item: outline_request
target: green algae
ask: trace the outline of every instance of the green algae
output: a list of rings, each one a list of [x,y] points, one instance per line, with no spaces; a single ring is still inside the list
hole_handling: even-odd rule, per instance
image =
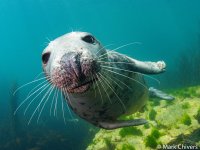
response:
[[[124,137],[128,135],[142,136],[143,134],[141,130],[135,127],[125,127],[127,128],[122,128],[119,133],[120,136],[123,137]]]
[[[146,137],[145,140],[145,146],[148,147],[152,148],[156,148],[158,144],[155,137],[151,135],[150,135]]]
[[[174,95],[177,98],[172,102],[168,102],[164,100],[160,100],[158,104],[157,98],[155,103],[152,98],[152,101],[148,101],[145,107],[145,110],[129,116],[123,116],[124,119],[130,119],[145,118],[148,120],[148,124],[143,125],[134,127],[129,127],[112,130],[106,130],[102,129],[94,136],[93,142],[88,146],[87,150],[109,150],[110,147],[106,143],[103,139],[107,138],[112,146],[111,148],[115,148],[115,150],[129,150],[136,149],[145,150],[156,149],[158,145],[163,144],[188,144],[188,141],[190,141],[192,145],[196,145],[200,146],[200,87],[188,87],[190,88],[179,89],[171,91],[170,94]]]
[[[104,141],[105,142],[108,149],[110,150],[114,150],[115,148],[115,147],[111,142],[109,138],[105,138]]]
[[[123,144],[122,149],[123,150],[135,150],[134,146],[129,144]]]
[[[182,116],[181,121],[182,123],[189,126],[190,124],[191,126],[191,120],[190,116],[186,113]]]
[[[151,106],[159,106],[160,104],[160,100],[150,99],[149,102]]]
[[[184,109],[188,109],[190,106],[191,105],[187,102],[186,102],[182,104],[182,108]]]
[[[191,87],[179,89],[172,92],[174,95],[177,95],[182,98],[187,98],[185,97],[192,98],[196,98],[194,97],[200,98],[200,90],[199,86],[195,87]]]
[[[144,123],[144,128],[147,129],[151,128],[150,127],[150,126],[147,122],[145,125]]]
[[[156,114],[157,114],[155,110],[153,108],[149,113],[149,119],[151,120],[155,120]]]
[[[200,106],[199,108],[196,115],[194,116],[195,118],[198,122],[200,125]]]
[[[152,128],[151,135],[157,139],[161,136],[161,135],[158,129],[154,128],[153,130]]]
[[[145,143],[146,147],[155,148],[157,147],[158,143],[157,138],[158,140],[161,135],[158,129],[154,128],[153,128],[150,135],[148,135],[145,139]]]

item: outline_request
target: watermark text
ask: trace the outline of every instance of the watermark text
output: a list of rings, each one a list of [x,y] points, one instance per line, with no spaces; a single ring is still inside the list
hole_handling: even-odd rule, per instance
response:
[[[180,150],[196,150],[200,148],[200,147],[199,147],[196,145],[191,145],[177,144],[178,145],[173,144],[173,145],[164,144],[162,145],[158,145],[157,149],[158,147],[158,149],[171,150],[177,150],[175,149]]]

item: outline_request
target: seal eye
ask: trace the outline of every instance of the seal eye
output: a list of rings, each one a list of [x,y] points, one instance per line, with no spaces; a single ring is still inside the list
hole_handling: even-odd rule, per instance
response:
[[[86,42],[91,44],[95,44],[96,42],[96,41],[94,37],[90,35],[86,35],[85,37],[82,37],[82,40]]]
[[[50,52],[46,52],[48,53],[44,53],[42,56],[42,60],[43,64],[47,64],[48,61],[50,56]]]

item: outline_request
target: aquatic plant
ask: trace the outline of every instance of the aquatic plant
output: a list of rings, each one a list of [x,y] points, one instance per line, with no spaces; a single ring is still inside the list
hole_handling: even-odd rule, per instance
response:
[[[160,104],[160,100],[150,99],[150,105],[153,106],[159,106]]]
[[[107,138],[105,138],[104,141],[106,145],[109,150],[114,150],[115,149],[113,144],[111,144],[111,141]]]
[[[191,120],[190,116],[186,113],[182,116],[181,121],[182,123],[189,126],[190,124],[191,126]]]
[[[187,102],[186,102],[182,104],[182,108],[184,109],[188,109],[190,106],[191,105]]]
[[[151,120],[155,120],[156,114],[157,114],[155,110],[153,109],[151,109],[149,113],[149,119]]]
[[[200,125],[200,106],[199,108],[196,115],[194,116]]]
[[[145,145],[146,147],[150,147],[155,149],[156,148],[158,144],[155,137],[151,135],[150,135],[146,137],[145,140]]]
[[[133,145],[129,144],[125,143],[127,144],[123,144],[122,147],[122,149],[120,150],[135,150],[135,149]]]
[[[153,128],[150,135],[148,135],[145,139],[145,144],[147,147],[156,148],[158,144],[157,139],[159,139],[160,135],[161,135],[158,129],[154,128]]]
[[[154,128],[153,128],[151,132],[151,136],[155,137],[157,140],[159,138],[161,134],[160,133],[158,129]]]
[[[150,127],[149,123],[145,124],[144,125],[145,130],[146,129],[150,128]]]
[[[124,137],[128,135],[141,136],[143,135],[141,130],[135,127],[125,127],[127,128],[122,128],[119,133],[120,136],[123,137]]]

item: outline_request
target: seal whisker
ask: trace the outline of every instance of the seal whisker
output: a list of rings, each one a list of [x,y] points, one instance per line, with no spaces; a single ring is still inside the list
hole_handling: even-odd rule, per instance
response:
[[[96,55],[103,49],[109,46],[113,45],[115,44],[110,44],[106,45],[101,48],[97,51],[95,55]]]
[[[48,89],[48,92],[45,93],[45,95],[42,97],[41,101],[39,103],[35,109],[31,116],[30,119],[29,118],[28,125],[29,125],[33,117],[43,101],[49,92],[49,90],[51,87],[49,87],[49,86],[51,86],[50,84],[48,87],[50,88]]]
[[[105,66],[101,65],[101,67],[113,69],[119,70],[127,72],[140,74],[145,76],[155,81],[159,84],[160,84],[160,81],[148,75],[142,73],[129,70],[125,69],[117,68],[118,67]]]
[[[118,81],[125,86],[131,91],[133,91],[131,87],[130,87],[120,80],[116,78],[113,76],[111,77]],[[106,74],[105,71],[104,73]]]
[[[116,93],[112,87],[111,86],[110,82],[100,73],[100,77],[101,75],[105,80],[105,82],[110,88],[119,100],[122,105],[122,107],[126,113],[126,108],[123,102],[118,95],[117,93],[116,95]]]
[[[108,69],[102,68],[103,69],[108,71],[119,75],[125,77],[138,83],[144,87],[144,88],[148,90],[148,89],[145,85],[138,81],[125,75],[119,73]]]
[[[71,27],[70,26],[71,32],[74,32],[74,29]]]
[[[64,94],[65,99],[68,99],[70,104],[70,106],[71,104],[72,106],[71,101],[67,92],[62,93]],[[74,119],[74,118],[69,107],[68,103],[66,103],[67,107],[69,113],[71,118]],[[64,91],[66,91],[66,88],[64,88]]]
[[[50,111],[50,117],[52,113],[52,111],[53,103],[55,99],[56,93],[58,89],[55,87],[57,89],[55,89],[53,97],[51,102]]]
[[[39,94],[36,95],[29,103],[26,108],[24,112],[24,116],[25,115],[27,111],[30,106],[41,93],[50,86],[50,84],[46,84],[48,85],[44,87],[39,93]]]
[[[27,97],[36,89],[41,85],[43,84],[43,86],[45,82],[45,84],[48,83],[46,80],[44,81],[33,88],[31,89],[27,95]]]
[[[123,57],[128,57],[124,55],[126,54],[121,54],[115,51],[111,50],[107,50],[107,54],[111,54],[109,53],[114,54],[121,55]],[[100,58],[97,60],[100,61],[104,60],[107,56],[104,56]]]
[[[46,39],[47,40],[49,41],[47,42],[51,42],[51,41],[47,36]]]
[[[98,81],[94,80],[93,85],[93,86],[95,93],[95,99],[96,97],[96,93],[97,95],[96,88],[95,86],[97,85],[97,82]],[[92,74],[93,78],[94,79],[95,79],[95,76],[93,75]],[[96,75],[96,74],[95,73],[95,75]]]
[[[62,104],[61,102],[62,112],[63,120],[66,126],[65,114],[64,110],[64,106],[63,101],[64,101],[63,97],[63,93],[61,91],[61,96],[60,94],[61,98]],[[63,91],[63,88],[62,89]]]
[[[37,75],[34,79],[38,79],[37,78],[44,73],[43,71]]]
[[[49,42],[45,42],[44,41],[43,46],[48,46]]]
[[[103,74],[106,72],[102,72],[104,73],[101,73],[101,76],[105,79],[103,80],[107,81],[107,84],[108,82],[110,86],[114,89],[113,85],[110,83],[114,81],[113,80],[109,81],[106,77],[108,76],[105,77]],[[121,86],[120,88],[122,89]]]
[[[137,44],[142,44],[139,42],[130,42],[132,43],[125,44],[114,49],[110,51],[106,51],[108,52],[106,53],[99,56],[98,58],[102,58],[100,57],[107,55],[107,53],[109,53],[110,53],[117,50],[125,47],[130,45]]]
[[[16,89],[13,94],[14,95],[21,89],[26,86],[36,82],[42,80],[46,79],[46,77],[41,77],[43,78],[40,78],[36,80],[34,80],[23,85]]]
[[[122,54],[112,50],[106,52],[109,53],[119,55],[125,58],[125,59],[129,59],[130,57],[124,54]],[[105,56],[102,58],[98,59],[98,61],[103,61],[101,60],[105,59]],[[126,62],[125,61],[125,63],[126,63]],[[128,63],[128,62],[127,61],[127,63]]]
[[[20,104],[16,109],[14,113],[15,116],[16,113],[23,104],[33,95],[41,89],[46,86],[48,86],[48,83],[46,83],[46,84],[42,86],[31,94],[23,100]]]
[[[96,91],[95,84],[96,84],[95,81],[96,83],[95,76],[97,74],[93,75],[92,72],[90,72],[91,79],[93,82],[93,84],[92,84],[95,94],[95,99],[96,97]]]
[[[118,85],[120,89],[123,89],[123,87],[122,87],[114,80],[110,77],[109,76],[105,76],[108,78],[112,81],[117,85]],[[104,73],[105,73],[105,72],[104,71]]]
[[[97,87],[99,91],[99,93],[101,97],[101,102],[103,106],[103,98],[100,88],[98,81],[95,83],[97,83]],[[96,73],[98,80],[99,78],[99,77]]]
[[[47,93],[48,93],[48,95],[44,103],[38,116],[37,123],[38,123],[43,110],[45,106],[48,101],[51,94],[54,89],[55,86],[51,86],[53,87],[50,87]]]
[[[105,80],[100,76],[99,75],[99,80],[108,98],[111,104],[112,104],[112,102],[108,93],[105,87],[105,85],[103,81]],[[98,74],[100,74],[99,72]]]
[[[54,116],[58,117],[57,116],[57,106],[58,96],[59,90],[57,90],[56,97],[54,105]]]
[[[114,63],[115,64],[127,64],[134,65],[134,63],[132,62],[122,62],[118,61],[114,62],[115,61],[111,62],[113,61],[106,61],[98,60],[98,62],[102,63],[106,63],[110,64]]]

